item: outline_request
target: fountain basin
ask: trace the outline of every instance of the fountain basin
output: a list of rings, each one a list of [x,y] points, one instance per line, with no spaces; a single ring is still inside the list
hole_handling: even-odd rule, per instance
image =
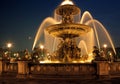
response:
[[[91,30],[91,27],[86,25],[80,24],[71,23],[69,24],[58,24],[52,25],[47,27],[45,31],[49,33],[51,35],[55,37],[67,38],[71,38],[78,37],[82,35],[83,35]]]

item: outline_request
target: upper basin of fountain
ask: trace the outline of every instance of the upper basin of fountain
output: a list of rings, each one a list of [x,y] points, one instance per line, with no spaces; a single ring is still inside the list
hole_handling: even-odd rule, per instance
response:
[[[46,32],[47,32],[51,35],[55,37],[60,37],[65,39],[66,38],[71,38],[78,37],[90,31],[91,30],[90,26],[85,25],[81,24],[69,23],[71,24],[58,24],[50,26],[46,28]]]
[[[75,5],[71,5],[67,4],[67,5],[58,6],[58,8],[56,8],[55,12],[57,13],[55,14],[61,15],[62,15],[62,16],[66,14],[67,15],[75,15],[80,14],[80,9]],[[68,10],[69,10],[69,11],[68,12]]]

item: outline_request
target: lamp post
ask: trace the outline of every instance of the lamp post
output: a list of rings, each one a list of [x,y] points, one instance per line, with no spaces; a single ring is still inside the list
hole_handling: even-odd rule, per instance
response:
[[[106,49],[107,48],[107,44],[105,44],[102,46]]]
[[[105,57],[108,59],[107,54],[107,49],[106,51],[107,47],[107,44],[105,44],[103,45]]]
[[[43,51],[44,47],[43,45],[42,45],[40,45],[40,49],[42,49]]]
[[[12,47],[12,43],[8,43],[7,46],[9,49]]]
[[[7,43],[8,52],[9,60],[10,58],[10,48],[12,47],[12,43]]]
[[[40,45],[41,52],[42,54],[42,59],[43,57],[43,51],[44,53],[43,49],[44,51],[44,46],[42,45]]]

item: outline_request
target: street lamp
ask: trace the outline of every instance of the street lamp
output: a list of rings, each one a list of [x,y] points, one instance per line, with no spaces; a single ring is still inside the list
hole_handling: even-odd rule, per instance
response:
[[[40,45],[40,49],[42,49],[43,51],[44,46],[42,45]]]
[[[42,57],[43,57],[44,51],[44,45],[40,45],[41,53],[42,53]]]
[[[107,48],[107,44],[105,44],[102,46],[106,49]]]
[[[107,50],[107,44],[105,44],[103,45],[104,49],[104,53],[107,59],[109,59],[107,57],[107,53],[106,48]]]
[[[8,56],[10,60],[10,48],[12,47],[12,43],[7,43],[8,52]]]
[[[10,49],[12,47],[12,43],[7,43],[7,47]]]

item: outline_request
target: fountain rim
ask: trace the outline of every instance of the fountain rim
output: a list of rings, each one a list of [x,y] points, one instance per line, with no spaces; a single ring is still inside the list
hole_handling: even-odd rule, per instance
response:
[[[71,38],[78,37],[89,32],[92,28],[90,26],[82,24],[72,23],[65,23],[61,24],[57,24],[48,26],[45,30],[45,32],[46,32],[53,36],[54,37],[60,37],[64,38],[64,35],[66,35],[66,36]]]

